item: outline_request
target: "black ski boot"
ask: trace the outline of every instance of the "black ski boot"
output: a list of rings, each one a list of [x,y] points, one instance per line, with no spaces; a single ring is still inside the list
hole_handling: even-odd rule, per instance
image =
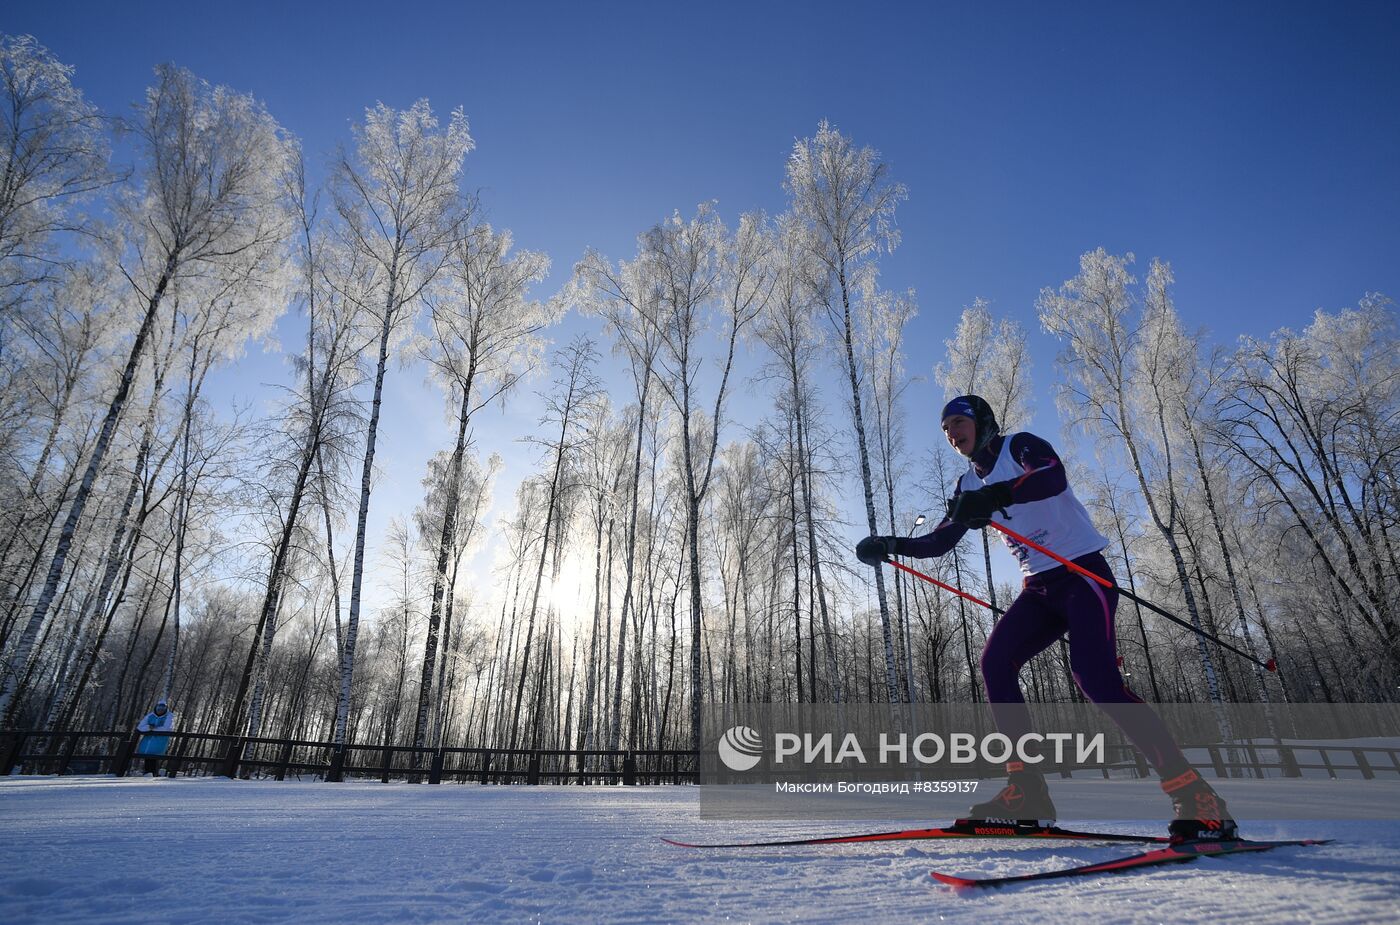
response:
[[[1239,839],[1237,823],[1229,816],[1225,801],[1192,768],[1183,773],[1161,783],[1162,789],[1172,798],[1175,819],[1169,824],[1169,834],[1174,842],[1205,840],[1222,841]]]
[[[1025,828],[1033,828],[1052,825],[1057,815],[1044,778],[1038,771],[1026,770],[1021,762],[1008,763],[1008,783],[994,798],[972,806],[966,818],[957,820],[956,825],[976,826],[994,823]]]

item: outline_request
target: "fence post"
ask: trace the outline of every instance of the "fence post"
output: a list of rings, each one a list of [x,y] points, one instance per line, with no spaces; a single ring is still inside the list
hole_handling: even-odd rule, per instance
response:
[[[1361,773],[1364,779],[1369,780],[1374,779],[1374,773],[1362,749],[1354,749],[1353,754],[1356,760],[1357,766]]]
[[[1328,749],[1322,746],[1317,749],[1320,759],[1324,765],[1329,775],[1329,779],[1337,779],[1337,774],[1328,754]]]
[[[132,756],[139,740],[139,734],[133,732],[121,740],[110,772],[117,778],[124,777],[128,770]]]
[[[392,763],[393,747],[386,743],[383,752],[381,782],[388,784],[392,768]]]
[[[172,733],[171,736],[176,742],[174,754],[168,758],[166,773],[167,778],[174,778],[180,773],[188,744],[191,740],[184,738],[178,733]]]
[[[343,744],[334,747],[332,753],[330,765],[325,777],[325,782],[342,782],[343,778],[343,771],[346,758],[346,749]]]
[[[80,737],[75,733],[70,733],[66,736],[68,740],[65,747],[61,750],[62,752],[56,773],[60,776],[68,773],[68,768]]]
[[[635,755],[629,750],[625,755],[623,760],[622,781],[624,786],[637,786],[637,767]]]
[[[1298,778],[1302,776],[1302,772],[1298,765],[1294,752],[1291,746],[1283,746],[1279,749],[1284,776],[1288,778]]]
[[[540,782],[540,756],[538,751],[531,751],[527,771],[527,785],[538,785]]]
[[[23,752],[23,745],[29,735],[28,731],[15,730],[12,734],[12,739],[6,752],[4,767],[0,769],[0,776],[9,776],[16,765],[20,764],[20,758]]]
[[[285,743],[280,757],[275,777],[275,781],[284,781],[290,763],[292,751],[292,744],[290,740]]]
[[[243,751],[244,737],[230,737],[229,746],[224,759],[220,774],[231,779],[237,778]]]
[[[440,784],[441,782],[445,759],[444,749],[440,746],[434,753],[431,766],[428,783],[431,784]]]
[[[1251,768],[1256,778],[1263,779],[1265,776],[1264,770],[1261,764],[1258,752],[1255,746],[1251,743],[1246,746],[1246,752],[1249,757]]]
[[[1208,746],[1208,752],[1212,763],[1213,769],[1217,777],[1222,779],[1227,777],[1227,772],[1222,759],[1219,749],[1215,746]]]
[[[492,761],[492,752],[486,750],[482,755],[480,784],[485,785],[490,784],[490,772]]]

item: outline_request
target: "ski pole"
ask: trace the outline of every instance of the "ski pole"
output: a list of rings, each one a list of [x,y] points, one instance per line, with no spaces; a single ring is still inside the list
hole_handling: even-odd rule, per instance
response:
[[[889,557],[885,560],[897,568],[917,577],[938,587],[953,593],[967,600],[977,604],[992,611],[998,615],[1002,615],[1004,611],[974,596],[963,591],[956,587],[942,582],[903,564]]]
[[[1156,613],[1215,643],[1249,661],[1271,672],[1277,672],[1276,659],[1270,658],[1266,661],[1262,661],[1226,642],[1200,629],[1154,604],[1100,576],[1064,558],[1043,546],[994,521],[988,521],[989,525],[1012,539],[1031,547],[1054,559],[1074,571],[1109,589],[1116,590],[1119,594],[1135,601]]]

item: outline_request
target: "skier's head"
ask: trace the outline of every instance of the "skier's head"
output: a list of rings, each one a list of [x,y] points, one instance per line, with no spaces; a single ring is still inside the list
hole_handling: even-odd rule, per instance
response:
[[[155,704],[154,711],[158,714],[164,714],[167,710],[167,706],[166,702],[162,700]]]
[[[945,405],[941,417],[942,428],[950,444],[962,455],[969,458],[987,446],[1000,430],[991,406],[980,396],[968,394],[954,398]]]

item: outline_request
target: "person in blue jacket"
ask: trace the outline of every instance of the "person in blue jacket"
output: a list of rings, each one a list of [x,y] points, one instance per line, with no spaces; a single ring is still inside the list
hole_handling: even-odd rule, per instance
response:
[[[144,773],[155,775],[157,771],[160,758],[166,754],[170,736],[156,733],[173,731],[174,718],[165,701],[161,700],[156,703],[154,709],[137,725],[137,731],[142,734],[136,753],[144,757]]]
[[[1161,718],[1126,686],[1119,670],[1114,629],[1117,591],[1097,584],[1042,553],[1001,534],[1024,575],[1023,590],[994,626],[980,659],[986,693],[999,731],[1014,741],[1033,730],[1017,676],[1026,662],[1068,633],[1072,674],[1086,697],[1110,715],[1161,776],[1163,790],[1172,798],[1175,818],[1168,829],[1177,840],[1237,838],[1237,825],[1228,815],[1224,800],[1193,770]],[[878,565],[890,556],[937,557],[951,551],[967,531],[998,521],[1111,583],[1114,577],[1101,552],[1108,544],[1070,488],[1061,460],[1048,442],[1030,433],[1002,435],[990,405],[978,395],[964,395],[951,400],[942,411],[942,428],[950,445],[970,463],[956,484],[947,517],[929,533],[918,537],[870,536],[855,549],[862,563]],[[1052,821],[1056,815],[1043,774],[1018,762],[1010,762],[1006,787],[991,800],[973,806],[968,818],[1005,820],[1026,825]]]

